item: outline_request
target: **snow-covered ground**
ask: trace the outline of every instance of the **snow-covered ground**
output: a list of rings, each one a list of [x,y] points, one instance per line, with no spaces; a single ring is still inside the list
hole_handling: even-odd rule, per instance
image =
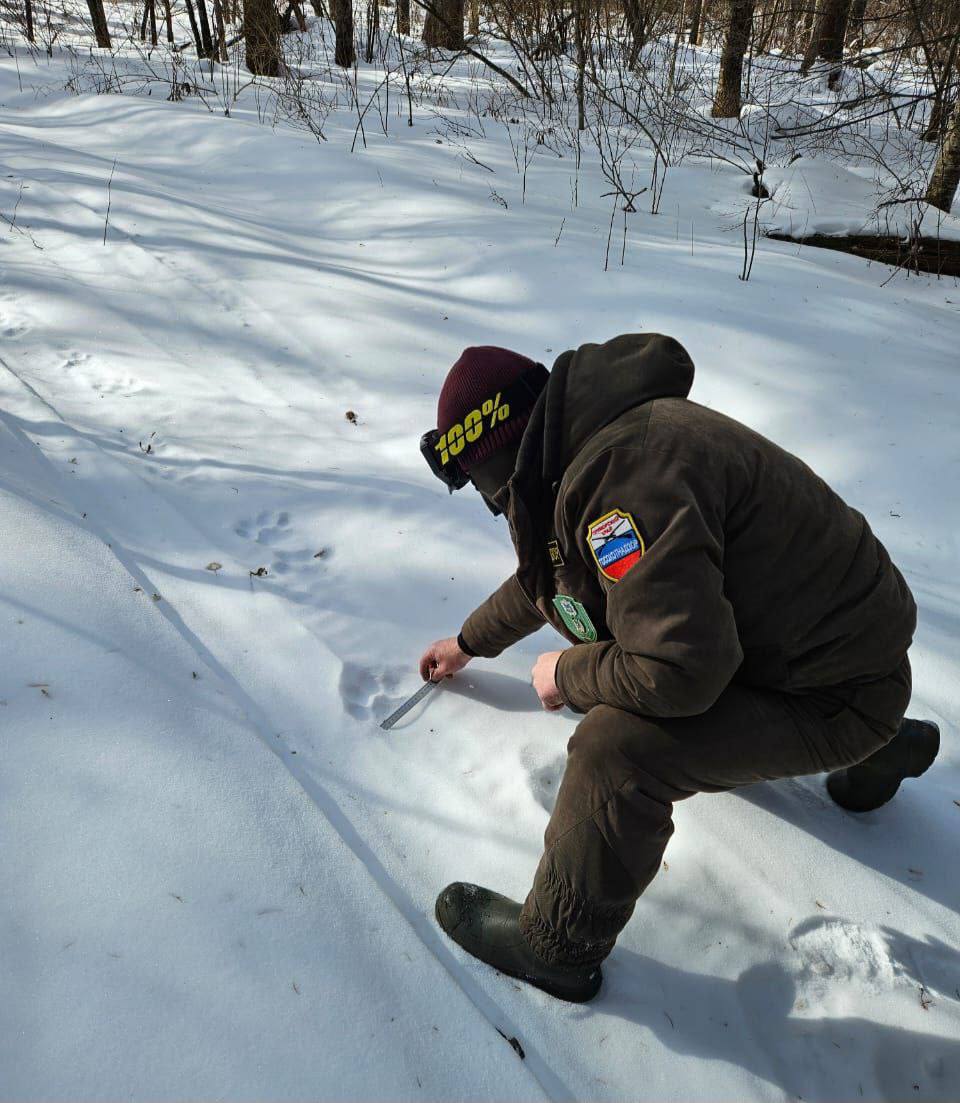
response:
[[[597,162],[538,154],[522,179],[503,126],[461,144],[424,107],[350,153],[357,115],[333,113],[324,141],[259,123],[253,92],[225,117],[158,97],[64,96],[61,68],[0,57],[0,599],[2,762],[0,769],[0,1096],[4,1099],[331,1099],[954,1100],[960,1096],[960,803],[960,495],[960,286],[898,275],[855,258],[761,241],[751,281],[738,280],[744,246],[730,220],[750,181],[733,167],[688,162],[669,173],[659,215],[630,214],[626,255],[603,271],[610,203]],[[541,714],[528,677],[536,653],[558,645],[547,629],[495,663],[477,661],[387,734],[377,722],[417,687],[416,660],[428,641],[456,631],[464,615],[513,568],[508,534],[469,493],[448,497],[417,454],[444,372],[466,344],[501,343],[544,361],[581,342],[648,328],[676,335],[698,364],[693,398],[743,419],[804,457],[869,518],[905,574],[920,604],[912,714],[938,720],[945,736],[938,765],[881,811],[855,818],[832,805],[817,777],[683,803],[665,865],[609,960],[601,997],[574,1008],[492,973],[443,940],[431,915],[435,893],[451,879],[475,880],[520,897],[528,886],[576,717]],[[833,194],[826,169],[803,180],[824,219]]]

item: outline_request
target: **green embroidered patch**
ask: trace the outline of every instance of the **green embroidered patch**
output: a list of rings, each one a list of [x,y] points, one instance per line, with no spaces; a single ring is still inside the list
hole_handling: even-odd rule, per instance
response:
[[[553,603],[567,629],[583,642],[595,642],[597,638],[597,633],[589,615],[581,602],[568,595],[558,594],[553,598]]]

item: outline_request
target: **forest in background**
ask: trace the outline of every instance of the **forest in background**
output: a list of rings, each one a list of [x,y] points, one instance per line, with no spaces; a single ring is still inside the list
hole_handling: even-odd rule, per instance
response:
[[[481,120],[522,115],[526,124],[517,159],[527,165],[540,147],[579,153],[585,140],[597,149],[613,195],[629,213],[643,194],[655,213],[666,174],[690,157],[717,158],[737,164],[752,181],[754,231],[762,222],[762,204],[771,197],[763,174],[807,154],[831,157],[872,173],[877,185],[876,224],[859,237],[893,241],[898,261],[909,269],[929,253],[931,231],[946,258],[938,228],[930,229],[929,208],[950,213],[960,180],[960,0],[577,0],[572,4],[549,0],[315,0],[250,0],[80,0],[0,0],[0,25],[7,50],[25,39],[39,56],[66,49],[76,57],[75,91],[120,92],[160,83],[172,100],[195,94],[229,114],[230,102],[254,80],[267,92],[263,116],[284,117],[322,139],[329,112],[348,103],[357,111],[360,142],[369,126],[388,128],[390,107],[413,126],[413,105],[429,95],[440,109],[449,102]],[[439,88],[441,78],[461,56],[476,61],[476,86]],[[631,152],[642,144],[654,152],[651,178],[638,181]],[[361,87],[356,75],[363,66],[376,69],[377,81]]]

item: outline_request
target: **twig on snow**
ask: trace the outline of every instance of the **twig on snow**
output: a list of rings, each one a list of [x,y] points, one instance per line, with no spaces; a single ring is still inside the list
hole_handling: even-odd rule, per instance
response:
[[[112,200],[112,181],[116,165],[116,158],[115,156],[107,186],[107,204],[103,234],[103,245],[106,245],[107,232],[109,223],[109,219]]]

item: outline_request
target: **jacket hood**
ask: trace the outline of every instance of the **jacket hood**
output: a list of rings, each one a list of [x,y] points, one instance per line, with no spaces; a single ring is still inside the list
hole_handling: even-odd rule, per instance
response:
[[[516,470],[528,493],[538,484],[541,491],[551,489],[588,439],[628,410],[659,397],[687,397],[694,379],[694,364],[684,347],[673,338],[659,333],[624,334],[601,344],[590,343],[564,353],[556,359],[548,383],[535,408],[520,448]]]
[[[554,367],[556,387],[563,394],[547,394],[545,430],[558,437],[555,443],[545,436],[545,443],[555,444],[556,453],[549,458],[560,461],[564,469],[591,436],[629,410],[655,398],[687,396],[693,384],[694,368],[691,358],[681,344],[671,337],[656,333],[621,335],[601,344],[586,344],[560,357]],[[566,357],[565,370],[557,371]],[[555,425],[551,413],[559,415]]]

